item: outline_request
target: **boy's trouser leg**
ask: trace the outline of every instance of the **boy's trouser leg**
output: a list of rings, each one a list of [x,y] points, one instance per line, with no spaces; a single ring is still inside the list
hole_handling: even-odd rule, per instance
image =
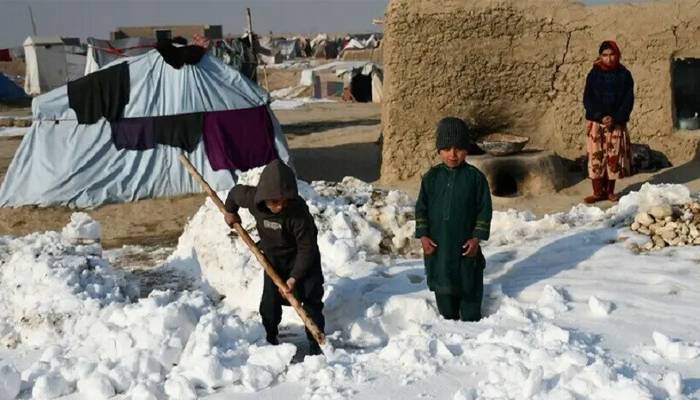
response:
[[[324,332],[325,324],[325,319],[322,311],[324,306],[322,299],[324,290],[322,285],[318,285],[318,287],[314,288],[305,299],[301,299],[303,307],[311,319],[317,326],[321,332]],[[306,334],[310,343],[314,344],[316,342],[309,330],[306,328]]]
[[[439,313],[446,319],[453,320],[458,320],[460,315],[460,297],[446,294],[441,294],[435,293],[436,302],[438,309]]]
[[[478,321],[482,318],[481,309],[483,297],[483,268],[478,265],[473,278],[475,286],[473,287],[474,293],[471,295],[460,299],[460,312],[462,321]]]
[[[477,301],[479,302],[461,300],[459,308],[460,308],[461,320],[464,321],[479,321],[481,318],[481,301]]]
[[[272,342],[273,339],[276,340],[278,333],[278,326],[281,320],[282,314],[282,299],[276,286],[269,276],[265,273],[263,292],[260,304],[259,311],[261,315],[263,324],[266,331],[268,342]]]

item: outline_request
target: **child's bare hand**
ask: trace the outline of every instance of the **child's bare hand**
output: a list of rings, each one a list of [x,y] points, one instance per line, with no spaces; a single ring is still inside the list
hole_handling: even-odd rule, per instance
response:
[[[287,288],[285,289],[280,289],[280,293],[284,295],[287,295],[293,292],[296,283],[296,279],[292,277],[290,277],[286,282]]]
[[[435,251],[437,247],[437,244],[430,238],[426,236],[424,236],[420,238],[420,239],[424,254],[428,256],[432,255]]]
[[[473,238],[468,240],[467,240],[463,246],[465,250],[462,254],[464,256],[472,257],[476,256],[477,253],[480,245],[479,244],[479,239],[477,238]]]
[[[602,119],[602,123],[605,127],[609,129],[613,127],[614,121],[612,117],[610,116],[606,116]]]
[[[232,228],[236,223],[240,224],[241,222],[240,216],[236,213],[225,212],[224,214],[224,218],[227,225]]]

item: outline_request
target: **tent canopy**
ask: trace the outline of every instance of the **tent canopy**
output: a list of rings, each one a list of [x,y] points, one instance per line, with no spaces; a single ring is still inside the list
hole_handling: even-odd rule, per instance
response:
[[[8,170],[0,190],[0,206],[42,205],[67,205],[72,207],[87,208],[113,202],[133,201],[138,199],[201,192],[200,188],[179,163],[177,157],[183,150],[162,144],[147,150],[117,150],[112,140],[110,124],[103,118],[94,124],[82,125],[77,123],[75,112],[70,108],[66,85],[34,99],[32,107],[34,121],[29,132],[24,138]],[[123,112],[123,118],[160,116],[213,111],[234,110],[265,106],[269,103],[269,95],[254,83],[209,54],[205,55],[197,65],[186,65],[178,70],[168,65],[155,49],[143,55],[119,60],[114,63],[128,62],[130,78],[130,99]],[[224,170],[214,171],[209,164],[202,141],[189,157],[216,191],[228,189],[234,185],[233,171]],[[289,163],[287,145],[279,124],[267,106],[274,130],[274,147],[280,159]]]
[[[24,90],[2,73],[0,73],[0,101],[14,101],[22,99],[27,96]]]

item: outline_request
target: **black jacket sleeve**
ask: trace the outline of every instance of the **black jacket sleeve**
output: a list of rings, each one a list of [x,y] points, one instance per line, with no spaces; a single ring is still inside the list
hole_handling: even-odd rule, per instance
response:
[[[256,191],[256,187],[244,185],[237,185],[231,189],[225,202],[225,207],[228,212],[236,213],[240,207],[252,209],[255,206],[254,199]]]
[[[615,113],[613,117],[616,123],[625,123],[629,121],[630,115],[632,111],[634,103],[634,82],[631,74],[629,71],[625,71],[624,84],[623,88],[624,92],[622,98],[621,104],[619,108]]]
[[[584,107],[585,109],[586,119],[593,121],[600,122],[604,116],[599,108],[598,101],[595,95],[595,70],[591,70],[587,76],[586,81],[583,98]]]
[[[312,216],[309,214],[304,216],[300,216],[291,220],[291,230],[295,238],[297,247],[296,254],[290,276],[298,280],[303,279],[317,260],[318,255],[317,234],[317,230]]]

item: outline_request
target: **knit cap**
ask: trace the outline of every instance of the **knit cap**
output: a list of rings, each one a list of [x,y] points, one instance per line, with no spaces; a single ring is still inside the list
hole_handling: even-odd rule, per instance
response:
[[[444,149],[453,147],[460,149],[468,149],[471,141],[469,129],[465,122],[461,119],[453,117],[447,117],[438,122],[437,129],[436,147],[438,151]]]

